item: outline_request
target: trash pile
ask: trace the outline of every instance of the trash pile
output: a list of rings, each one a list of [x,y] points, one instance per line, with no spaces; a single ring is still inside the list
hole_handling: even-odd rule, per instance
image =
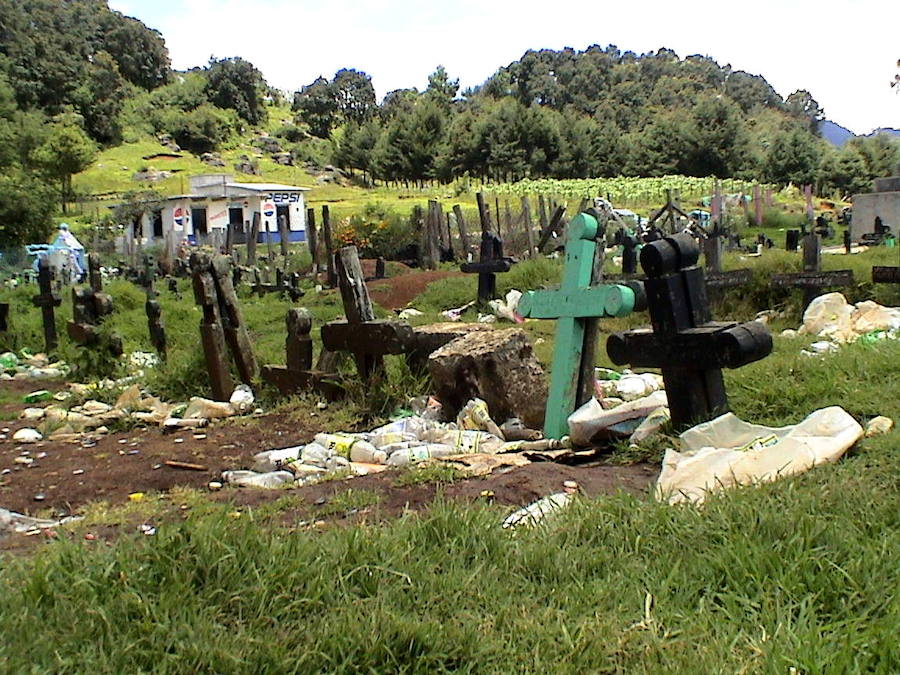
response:
[[[664,383],[660,375],[653,373],[635,373],[627,369],[621,372],[598,367],[595,371],[595,396],[568,417],[571,442],[574,446],[587,446],[600,439],[628,438],[631,444],[637,444],[655,434],[670,418]]]
[[[122,420],[129,419],[145,425],[161,426],[165,432],[183,428],[199,428],[207,425],[210,420],[253,412],[254,396],[248,385],[241,385],[236,388],[229,402],[221,402],[193,396],[188,403],[166,403],[155,397],[143,395],[139,386],[135,383],[123,391],[113,405],[92,399],[67,409],[55,402],[45,407],[29,407],[22,411],[20,418],[32,424],[32,428],[23,428],[16,431],[11,440],[23,443],[37,442],[45,438],[63,441],[78,440],[85,432],[107,433],[109,424]],[[34,403],[51,400],[63,402],[71,398],[72,394],[84,395],[95,390],[89,385],[69,384],[70,391],[53,394],[45,390],[32,392],[24,397],[24,403]]]
[[[42,353],[33,355],[23,348],[18,354],[9,351],[0,354],[0,380],[30,380],[57,379],[65,377],[69,372],[69,366],[62,361],[51,362],[48,356]]]
[[[80,520],[81,516],[71,516],[56,520],[41,519],[28,516],[0,508],[0,538],[11,533],[18,533],[27,535],[40,533],[41,531],[54,528],[62,524],[75,521]]]
[[[856,342],[873,343],[883,339],[897,339],[900,335],[900,308],[886,307],[872,301],[864,301],[854,305],[849,303],[843,294],[834,292],[816,297],[804,312],[802,326],[796,331],[789,329],[782,332],[782,337],[794,337],[800,335],[811,335],[822,339],[811,344],[808,350],[802,350],[805,355],[816,355],[836,351],[840,345]]]
[[[441,406],[434,398],[425,397],[413,402],[414,415],[403,417],[365,433],[320,433],[308,444],[264,451],[255,455],[253,470],[223,471],[223,482],[236,485],[272,488],[289,484],[305,485],[339,473],[363,475],[433,459],[559,449],[568,446],[565,440],[543,439],[540,431],[525,428],[519,420],[511,419],[498,426],[490,417],[487,404],[481,399],[472,399],[460,412],[455,422],[445,423],[439,421]]]
[[[768,482],[804,472],[822,463],[837,461],[865,432],[855,419],[839,406],[832,406],[815,411],[798,424],[781,427],[768,427],[745,422],[730,412],[681,433],[682,452],[667,449],[656,488],[656,497],[671,504],[683,502],[702,503],[708,494],[730,487]]]

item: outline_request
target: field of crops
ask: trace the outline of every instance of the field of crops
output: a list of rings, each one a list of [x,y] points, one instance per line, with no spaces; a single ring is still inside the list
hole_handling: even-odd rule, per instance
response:
[[[713,194],[716,179],[675,175],[669,176],[644,178],[630,177],[576,179],[555,179],[523,180],[518,182],[486,186],[484,191],[500,195],[550,195],[563,199],[606,197],[618,206],[652,203],[665,203],[667,190],[677,191],[683,201],[698,201]],[[723,194],[751,194],[756,183],[732,179],[720,180],[720,189]],[[761,190],[776,189],[773,185],[759,183]]]

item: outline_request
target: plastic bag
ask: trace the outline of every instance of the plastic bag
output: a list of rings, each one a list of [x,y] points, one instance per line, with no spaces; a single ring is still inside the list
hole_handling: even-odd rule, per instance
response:
[[[576,446],[587,446],[600,433],[611,429],[616,425],[628,420],[645,418],[658,408],[668,406],[666,391],[657,391],[649,395],[637,400],[625,403],[609,410],[605,410],[595,397],[591,399],[568,417],[568,423],[572,444]],[[626,430],[620,429],[618,434],[630,435],[634,428]]]
[[[833,406],[815,411],[798,424],[775,428],[743,422],[731,412],[681,433],[683,451],[667,450],[656,488],[657,497],[670,503],[686,502],[702,503],[708,493],[729,487],[767,481],[804,472],[820,463],[837,461],[863,434],[863,428],[841,407]]]
[[[231,396],[229,402],[235,411],[240,414],[245,413],[252,410],[255,400],[254,394],[249,386],[245,384],[241,384],[236,387]]]
[[[490,416],[487,403],[481,399],[477,398],[471,400],[462,408],[457,416],[457,424],[460,429],[465,430],[474,430],[485,431],[500,439],[504,439],[503,433]]]

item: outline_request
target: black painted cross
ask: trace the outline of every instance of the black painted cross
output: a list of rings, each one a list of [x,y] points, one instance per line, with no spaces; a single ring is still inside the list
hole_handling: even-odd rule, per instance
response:
[[[41,309],[43,327],[45,339],[45,352],[52,352],[58,345],[54,308],[61,304],[61,299],[58,294],[53,291],[52,283],[54,278],[53,271],[46,257],[41,257],[38,264],[38,281],[40,293],[32,298],[33,304]]]
[[[497,235],[488,230],[483,230],[482,235],[479,262],[469,262],[462,264],[460,268],[463,273],[478,273],[478,282],[477,299],[480,304],[486,304],[496,297],[496,274],[509,271],[514,260],[503,255],[503,242]]]
[[[738,368],[763,358],[772,351],[772,339],[765,325],[758,322],[712,322],[706,292],[703,270],[696,266],[699,256],[699,247],[690,235],[682,233],[645,245],[640,256],[642,266],[647,276],[644,285],[652,327],[614,334],[607,340],[607,352],[614,364],[662,369],[673,426],[680,429],[710,419],[729,410],[721,368]]]

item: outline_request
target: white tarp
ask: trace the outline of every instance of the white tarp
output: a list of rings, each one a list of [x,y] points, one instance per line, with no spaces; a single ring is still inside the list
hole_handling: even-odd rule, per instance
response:
[[[799,424],[777,428],[748,423],[729,413],[681,433],[682,452],[667,449],[656,489],[657,497],[670,503],[688,502],[701,503],[708,493],[733,486],[755,484],[801,473],[819,464],[838,460],[863,434],[863,428],[841,407],[834,406],[814,411]]]

